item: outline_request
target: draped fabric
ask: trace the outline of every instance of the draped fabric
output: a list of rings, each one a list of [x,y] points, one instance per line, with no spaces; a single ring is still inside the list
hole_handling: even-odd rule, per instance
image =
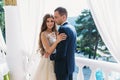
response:
[[[3,49],[1,50],[6,51],[6,46],[2,33],[1,28],[0,27],[0,49]]]
[[[88,0],[88,4],[92,13],[93,18],[94,18],[95,23],[97,26],[99,32],[102,38],[110,52],[116,60],[118,62],[120,62],[120,41],[119,43],[120,39],[120,30],[119,32],[120,28],[120,0]]]
[[[43,6],[44,0],[17,0],[17,5],[15,6],[6,6],[4,7],[5,11],[5,18],[6,36],[7,54],[7,60],[10,70],[10,79],[13,80],[30,80],[33,75],[34,71],[35,67],[36,69],[37,64],[35,64],[36,59],[39,59],[39,54],[36,54],[37,47],[40,28],[40,24],[42,20],[41,15],[42,17],[43,12],[42,12],[44,8]],[[38,61],[37,63],[39,63]]]

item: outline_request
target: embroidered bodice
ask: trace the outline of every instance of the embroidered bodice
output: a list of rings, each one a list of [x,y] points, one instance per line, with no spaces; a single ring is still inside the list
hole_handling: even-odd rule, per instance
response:
[[[48,34],[47,31],[45,36],[47,37],[50,47],[56,40],[56,36],[55,32],[49,33]],[[57,52],[56,51],[55,49],[53,53]]]

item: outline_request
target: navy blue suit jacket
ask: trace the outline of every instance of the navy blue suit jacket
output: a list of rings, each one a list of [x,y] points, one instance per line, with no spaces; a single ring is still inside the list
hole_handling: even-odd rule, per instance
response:
[[[71,25],[67,22],[65,23],[61,26],[60,27],[58,31],[60,33],[65,33],[67,35],[67,39],[62,41],[57,45],[56,49],[56,53],[51,55],[50,58],[51,60],[55,60],[55,65],[54,66],[56,75],[57,74],[72,74],[74,72],[75,62],[75,56],[74,55],[76,47],[76,34],[77,36],[76,32],[75,27]]]

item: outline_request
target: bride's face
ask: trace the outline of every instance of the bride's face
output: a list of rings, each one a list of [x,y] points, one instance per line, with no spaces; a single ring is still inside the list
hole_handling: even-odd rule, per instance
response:
[[[50,29],[52,29],[54,27],[54,23],[55,23],[53,18],[47,18],[46,25],[47,23],[47,28]]]

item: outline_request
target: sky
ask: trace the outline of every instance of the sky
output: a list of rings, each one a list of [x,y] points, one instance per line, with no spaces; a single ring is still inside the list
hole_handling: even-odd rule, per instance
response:
[[[72,17],[80,15],[81,11],[84,9],[89,9],[87,3],[87,1],[85,0],[45,0],[44,5],[45,3],[44,8],[44,14],[49,13],[53,14],[54,13],[54,9],[55,9],[60,6],[63,7],[65,7],[67,9],[68,13],[68,17]]]

